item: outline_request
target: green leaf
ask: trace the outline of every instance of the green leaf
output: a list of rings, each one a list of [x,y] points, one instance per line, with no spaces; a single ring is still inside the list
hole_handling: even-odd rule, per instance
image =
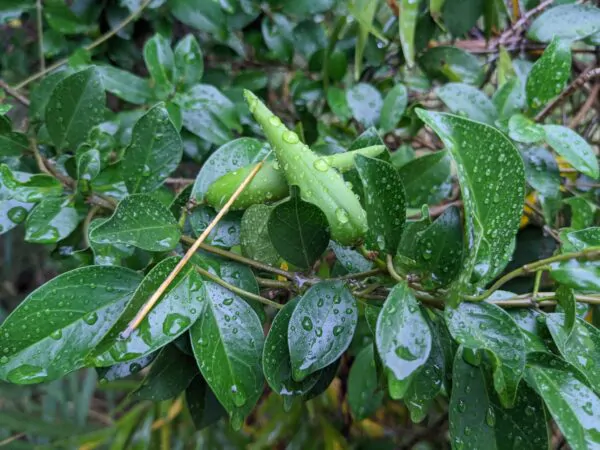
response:
[[[197,40],[192,34],[188,34],[177,43],[174,52],[174,68],[173,81],[179,85],[185,87],[189,87],[201,81],[204,71],[204,66],[203,55]]]
[[[488,124],[493,125],[498,117],[498,113],[495,106],[485,93],[472,86],[462,83],[447,83],[436,90],[437,95],[452,112],[458,115],[466,117],[470,119]]]
[[[161,99],[166,97],[173,89],[171,82],[173,80],[174,68],[174,56],[170,44],[170,40],[158,33],[145,42],[143,50],[143,54],[145,63],[153,83],[153,87],[157,94]]]
[[[185,392],[185,398],[188,409],[196,430],[201,430],[215,423],[223,417],[226,416],[226,412],[213,393],[201,375],[197,375],[192,381]]]
[[[170,119],[169,114],[164,104],[160,103],[152,108],[135,123],[132,132],[131,144],[127,148],[122,163],[122,171],[124,180],[130,194],[155,191],[178,166],[183,153],[183,145],[178,132]]]
[[[361,420],[373,415],[383,402],[384,392],[379,386],[378,377],[376,366],[374,346],[370,343],[360,351],[353,363],[348,376],[348,386],[347,401],[355,420]]]
[[[230,248],[240,244],[240,237],[242,213],[238,211],[234,211],[225,215],[218,223],[206,239],[206,242],[219,247]],[[194,208],[189,218],[192,229],[195,236],[199,236],[215,218],[217,214],[212,208],[206,205],[201,205]]]
[[[150,365],[154,360],[157,357],[158,351],[127,363],[120,363],[107,367],[100,367],[95,369],[98,375],[99,383],[103,384],[111,381],[118,380],[129,377],[138,373],[144,368]]]
[[[380,251],[393,255],[397,248],[404,229],[406,214],[405,193],[401,177],[392,165],[384,161],[378,159],[357,155],[355,159],[355,165],[362,183],[365,196],[365,207],[369,226],[368,235],[371,242],[375,244]]]
[[[404,392],[408,387],[412,375],[425,364],[431,351],[432,339],[431,331],[427,322],[421,311],[412,291],[405,282],[401,282],[391,290],[378,317],[375,336],[377,349],[385,368],[389,371],[390,377],[404,386]],[[402,397],[403,393],[392,397]]]
[[[226,15],[219,2],[203,2],[199,3],[188,0],[170,0],[169,4],[172,14],[181,22],[196,29],[221,36],[226,35]]]
[[[292,369],[293,380],[301,381],[311,374],[334,363],[346,350],[350,344],[355,331],[357,319],[357,309],[356,302],[350,291],[342,281],[323,281],[308,289],[299,301],[290,318],[288,332],[288,340]]]
[[[326,216],[317,206],[301,200],[296,188],[289,201],[279,204],[272,209],[267,224],[268,232],[271,242],[276,251],[285,260],[300,268],[306,269],[311,267],[327,248],[330,236],[328,229],[328,222]]]
[[[122,260],[131,256],[134,255],[135,247],[117,243],[112,243],[100,244],[95,242],[89,237],[90,247],[94,255],[94,263],[98,265],[114,265],[112,266],[123,265]],[[96,228],[108,220],[109,219],[103,218],[101,219],[95,219],[90,223],[88,235]]]
[[[576,313],[576,308],[577,308],[575,296],[572,290],[565,286],[559,286],[556,291],[556,298],[558,303],[564,312],[564,324],[565,340],[569,337],[575,325]]]
[[[468,240],[467,245],[468,254],[461,277],[461,284],[467,284],[474,270],[479,283],[483,284],[494,277],[504,268],[511,256],[514,238],[518,230],[523,208],[525,191],[523,162],[516,148],[504,135],[494,128],[453,115],[417,110],[417,114],[439,135],[457,164],[457,170],[465,207],[466,224]],[[483,147],[490,149],[484,153],[479,150]]]
[[[198,373],[198,369],[194,359],[184,354],[174,345],[167,345],[160,352],[152,364],[150,370],[141,383],[131,394],[132,398],[138,400],[150,400],[154,402],[167,400],[175,397],[185,390]]]
[[[290,61],[294,54],[293,25],[284,15],[275,13],[271,17],[265,16],[261,23],[261,31],[266,46],[270,51],[269,56],[274,59],[286,61]]]
[[[343,89],[333,86],[332,86],[327,89],[327,103],[332,112],[342,121],[348,121],[352,117],[352,113],[349,107],[345,92]]]
[[[571,229],[580,230],[588,227],[593,224],[595,212],[597,208],[595,204],[583,197],[576,196],[563,199],[563,203],[569,205],[571,212]]]
[[[96,366],[109,366],[116,363],[134,360],[153,352],[171,342],[187,330],[200,316],[206,297],[206,286],[191,264],[187,264],[175,278],[155,305],[132,333],[126,337],[122,334],[149,298],[159,287],[179,261],[180,257],[170,257],[155,265],[142,281],[112,327],[96,347],[90,358]]]
[[[97,24],[87,23],[72,10],[67,3],[60,1],[49,1],[44,5],[43,12],[44,16],[49,26],[54,30],[64,35],[68,35],[87,34],[97,30]]]
[[[403,54],[409,68],[413,66],[415,61],[415,33],[419,9],[419,1],[411,0],[401,0],[399,5],[399,35]]]
[[[58,70],[49,74],[43,78],[35,85],[30,94],[30,100],[29,117],[35,122],[43,122],[45,119],[45,109],[52,93],[57,84],[72,73],[72,69],[65,69],[61,70]]]
[[[84,366],[84,359],[107,332],[139,283],[142,278],[135,272],[124,268],[92,266],[74,270],[61,275],[44,284],[29,295],[0,326],[2,354],[0,358],[0,379],[20,384],[37,383],[61,378],[68,373]]]
[[[268,384],[273,391],[279,395],[292,398],[306,394],[316,383],[321,375],[320,370],[314,373],[299,382],[295,381],[292,376],[292,365],[288,343],[288,332],[290,320],[295,309],[298,303],[299,297],[287,302],[283,309],[277,313],[266,338],[262,358],[263,371]]]
[[[442,9],[442,15],[443,23],[450,33],[454,36],[461,36],[470,31],[476,25],[477,21],[481,16],[483,12],[485,0],[445,0]]]
[[[450,433],[452,448],[462,448],[473,449],[484,448],[492,450],[526,449],[535,450],[547,449],[549,445],[544,407],[542,402],[535,392],[524,384],[520,386],[514,407],[507,410],[499,403],[495,394],[491,375],[486,364],[474,367],[463,360],[463,350],[459,349],[455,358],[452,379],[453,385],[449,409]]]
[[[346,91],[346,97],[347,103],[353,117],[366,128],[378,124],[380,114],[383,105],[383,101],[380,93],[376,88],[369,84],[365,83],[359,83]]]
[[[446,150],[433,153],[430,153],[408,162],[399,168],[399,172],[406,194],[407,203],[409,207],[417,208],[425,204],[436,204],[449,194],[451,187],[449,181],[451,170],[451,160]]]
[[[433,78],[457,82],[461,82],[473,85],[477,85],[482,81],[484,76],[482,67],[475,56],[467,52],[456,47],[438,46],[428,50],[419,58],[418,63],[424,72]]]
[[[522,334],[515,322],[509,314],[495,305],[483,302],[477,303],[462,302],[456,309],[448,309],[446,313],[446,319],[449,330],[455,340],[471,350],[486,350],[491,356],[494,369],[494,386],[499,395],[501,403],[506,407],[511,407],[515,402],[518,386],[524,371],[526,359],[525,345]]]
[[[600,227],[591,227],[582,230],[574,231],[567,229],[560,233],[561,249],[564,252],[575,252],[583,250],[587,248],[600,246]]]
[[[30,203],[22,202],[15,200],[10,199],[6,200],[0,200],[0,234],[6,233],[23,222],[27,217],[34,204]],[[0,190],[1,192],[1,185]]]
[[[268,220],[273,208],[269,206],[260,204],[252,206],[244,212],[241,223],[240,242],[243,254],[255,260],[271,265],[275,265],[279,260],[279,255],[273,245],[269,236],[268,227]]]
[[[231,417],[233,428],[239,428],[242,419],[253,409],[256,402],[262,393],[264,380],[261,365],[264,337],[261,323],[257,315],[247,303],[229,291],[218,285],[208,282],[206,284],[207,296],[202,313],[190,331],[192,347],[201,372],[217,398]]]
[[[49,99],[45,111],[46,125],[51,139],[58,150],[75,150],[79,144],[85,141],[90,130],[95,126],[102,122],[104,118],[105,96],[100,73],[93,67],[69,76],[58,82]]]
[[[379,124],[383,133],[387,133],[394,130],[405,112],[408,101],[408,92],[406,88],[403,84],[396,84],[386,95],[383,101],[381,111]]]
[[[96,149],[92,148],[76,156],[77,162],[77,179],[80,181],[90,181],[96,177],[100,173],[102,166],[100,152]]]
[[[104,87],[107,91],[128,102],[138,105],[142,105],[151,102],[153,94],[148,80],[139,77],[131,73],[112,66],[105,65],[96,67],[101,76]]]
[[[94,242],[101,244],[120,244],[131,245],[149,251],[167,251],[174,248],[177,244],[181,235],[176,220],[165,206],[148,194],[135,194],[127,197],[119,203],[111,218],[95,228],[90,233],[90,239]]]
[[[30,213],[25,223],[25,240],[28,242],[42,244],[50,244],[55,243],[69,236],[75,229],[79,221],[79,216],[75,207],[71,204],[69,199],[61,198],[48,198],[40,202]]]
[[[571,42],[555,37],[545,50],[539,60],[534,64],[528,77],[526,83],[527,103],[532,114],[538,111],[563,90],[570,76],[571,68],[571,61],[572,57],[570,48]]]
[[[597,393],[600,393],[600,331],[594,326],[579,318],[573,317],[574,324],[571,329],[567,328],[568,324],[566,322],[568,316],[563,314],[554,313],[546,315],[546,324],[558,348],[564,359],[570,363],[576,368],[587,378],[589,386]]]
[[[590,4],[564,4],[552,8],[545,11],[534,20],[527,32],[528,38],[541,42],[550,42],[554,37],[571,41],[581,39],[600,31],[600,9]]]
[[[529,144],[536,143],[544,140],[545,135],[543,126],[537,124],[522,114],[516,114],[511,116],[508,123],[508,133],[510,138],[518,142]]]
[[[492,98],[492,101],[498,112],[500,119],[505,119],[525,108],[525,101],[524,87],[519,77],[513,76],[498,89],[494,94]]]
[[[28,139],[23,133],[8,131],[6,132],[0,132],[0,158],[7,157],[19,157],[21,156],[30,150]]]
[[[50,175],[42,174],[36,174],[34,175],[22,172],[14,172],[5,164],[0,164],[0,200],[5,200],[12,199],[22,202],[36,202],[56,196],[60,195],[63,191],[63,187],[59,180]]]
[[[558,125],[543,125],[546,141],[558,154],[562,156],[575,168],[584,174],[597,180],[600,176],[600,171],[597,159],[593,150],[589,144],[578,134],[569,128]]]
[[[334,241],[330,241],[330,247],[334,252],[338,262],[346,269],[348,273],[355,273],[367,271],[372,268],[373,262],[368,260],[356,250],[350,247],[345,247],[338,244]]]
[[[360,79],[365,48],[368,42],[369,35],[373,27],[373,23],[376,11],[377,11],[377,1],[365,0],[356,0],[355,2],[351,2],[349,6],[351,7],[350,11],[356,19],[358,23],[358,31],[355,49],[355,66],[354,77],[356,81]]]
[[[550,276],[558,283],[570,287],[576,290],[587,291],[596,291],[600,290],[600,267],[597,263],[573,260],[560,263],[554,263],[551,265]]]
[[[570,447],[574,450],[585,450],[600,447],[600,435],[598,431],[598,423],[600,423],[600,398],[578,378],[571,367],[557,358],[547,356],[549,362],[541,364],[536,362],[530,363],[525,372],[525,379],[528,385],[534,389],[543,399],[554,420],[567,440]]]
[[[561,180],[558,166],[555,158],[549,150],[543,147],[531,147],[525,149],[521,152],[523,159],[527,181],[530,186],[544,196],[555,198],[559,197]]]

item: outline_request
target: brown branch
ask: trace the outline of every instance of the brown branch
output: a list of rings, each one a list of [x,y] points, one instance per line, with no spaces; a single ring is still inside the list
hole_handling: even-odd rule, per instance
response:
[[[553,3],[553,0],[545,0],[536,7],[528,11],[508,29],[496,40],[490,43],[490,47],[495,48],[505,44],[507,40],[516,34],[521,28],[525,26],[531,17],[537,14]]]
[[[4,81],[0,79],[0,88],[1,88],[7,92],[7,94],[14,98],[22,104],[27,107],[31,106],[30,105],[30,101],[16,90],[12,88]]]
[[[574,129],[578,126],[594,103],[598,99],[598,95],[600,92],[600,84],[595,84],[593,87],[586,100],[575,116],[569,124],[569,128]]]

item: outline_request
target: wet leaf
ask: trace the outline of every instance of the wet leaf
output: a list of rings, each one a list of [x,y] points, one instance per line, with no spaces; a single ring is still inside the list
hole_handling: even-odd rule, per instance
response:
[[[34,205],[33,203],[20,202],[9,198],[8,200],[0,200],[0,235],[9,231],[24,222]],[[2,189],[0,185],[0,193]]]
[[[169,39],[157,33],[145,42],[143,50],[144,61],[152,80],[154,89],[159,98],[164,99],[173,89],[171,82],[173,80],[174,64],[174,56],[171,48]]]
[[[468,239],[466,243],[468,253],[465,259],[465,265],[461,277],[461,283],[466,284],[473,272],[477,282],[483,284],[494,277],[504,268],[511,256],[514,238],[518,230],[523,208],[525,191],[523,162],[516,148],[504,135],[494,128],[453,115],[417,110],[417,114],[437,133],[445,144],[456,163],[459,181],[465,205],[466,226]],[[487,152],[480,152],[482,146],[487,148]]]
[[[380,388],[379,383],[375,360],[376,356],[373,345],[369,344],[361,350],[355,359],[348,375],[348,404],[353,415],[356,420],[362,420],[372,415],[381,406],[385,392]]]
[[[242,218],[240,237],[240,242],[242,249],[242,253],[246,256],[258,261],[271,265],[275,265],[279,260],[279,255],[272,243],[268,231],[268,220],[273,208],[266,205],[254,205],[246,210]]]
[[[392,165],[384,161],[378,159],[357,155],[355,159],[355,165],[362,183],[365,199],[365,209],[367,213],[367,220],[369,225],[368,238],[380,251],[393,255],[397,248],[404,229],[406,214],[406,196],[401,177]]]
[[[427,154],[406,163],[399,169],[399,173],[406,192],[406,199],[409,207],[418,208],[425,204],[436,204],[451,193],[451,185],[448,181],[451,173],[451,159],[447,151],[443,150],[438,152]]]
[[[395,129],[404,113],[408,102],[408,92],[406,88],[403,84],[397,84],[386,94],[382,106],[379,124],[383,133],[389,132]]]
[[[0,131],[0,158],[7,157],[19,157],[30,150],[28,140],[25,134],[9,131]]]
[[[131,144],[127,148],[122,163],[122,172],[125,183],[130,194],[149,192],[156,190],[177,167],[180,163],[183,152],[183,145],[178,132],[170,118],[164,104],[160,103],[152,108],[139,119],[134,126],[132,132]]]
[[[63,191],[63,187],[59,180],[49,175],[43,174],[36,174],[34,175],[22,172],[13,171],[5,164],[0,164],[0,200],[6,200],[13,199],[20,202],[36,202],[60,195]]]
[[[338,262],[350,273],[364,272],[372,268],[373,262],[368,260],[356,250],[352,248],[342,246],[333,241],[330,241],[330,247],[334,252]]]
[[[346,97],[347,103],[353,117],[361,124],[365,127],[375,126],[378,123],[383,104],[383,100],[379,91],[371,85],[366,83],[359,83],[346,91]]]
[[[109,92],[126,101],[138,105],[142,105],[150,102],[153,98],[153,94],[148,80],[137,76],[131,73],[106,64],[105,66],[98,66],[97,70],[100,74],[102,79],[104,88]]]
[[[355,64],[354,79],[359,81],[362,70],[362,64],[365,48],[368,42],[369,35],[373,28],[373,23],[377,9],[377,2],[366,0],[357,0],[354,2],[349,3],[350,11],[357,21],[358,23],[358,27],[357,40],[355,50]]]
[[[144,368],[150,365],[155,358],[157,357],[158,351],[145,356],[129,362],[121,363],[106,367],[95,368],[98,375],[99,383],[102,384],[112,381],[129,377],[138,373]]]
[[[517,397],[517,390],[525,368],[526,354],[523,337],[517,325],[510,315],[499,307],[485,302],[475,303],[462,302],[456,309],[448,309],[446,313],[446,321],[451,334],[457,342],[472,350],[485,350],[490,354],[494,372],[494,387],[500,398],[501,404],[508,408],[514,405]]]
[[[570,287],[576,290],[587,291],[596,291],[600,290],[600,265],[594,262],[572,260],[559,263],[554,263],[551,265],[550,276],[558,283]]]
[[[54,144],[58,150],[75,150],[79,144],[85,141],[90,130],[104,120],[105,97],[101,74],[93,67],[92,67],[69,76],[58,82],[54,88],[46,106],[45,114],[47,130]]]
[[[93,148],[76,156],[77,162],[77,177],[79,181],[90,181],[96,177],[100,172],[102,167],[101,156],[98,150]]]
[[[408,67],[413,67],[415,60],[415,33],[419,11],[419,2],[414,0],[401,0],[399,5],[399,35],[403,54]]]
[[[556,6],[545,11],[535,19],[527,31],[527,36],[531,39],[541,42],[550,42],[554,37],[571,41],[581,39],[600,31],[600,9],[590,4],[566,4]]]
[[[556,299],[558,304],[564,312],[564,326],[565,340],[569,337],[575,325],[576,313],[577,306],[575,296],[573,290],[565,286],[559,286],[556,291]]]
[[[486,94],[474,87],[463,83],[447,83],[436,90],[437,95],[452,112],[458,115],[466,117],[470,119],[488,124],[493,125],[498,117],[498,113],[495,106]]]
[[[129,300],[113,325],[96,347],[89,359],[97,366],[108,366],[121,362],[131,361],[152,353],[174,340],[187,330],[199,318],[206,296],[206,291],[201,278],[195,271],[191,264],[186,265],[169,286],[153,308],[140,323],[138,327],[127,337],[122,334],[144,305],[178,263],[180,257],[171,257],[163,260],[150,270]]]
[[[557,198],[560,193],[560,185],[561,181],[559,169],[554,156],[549,150],[543,147],[530,147],[520,151],[523,159],[527,183],[542,195],[553,198]]]
[[[219,247],[229,248],[240,244],[240,233],[242,213],[238,211],[234,211],[225,215],[214,228],[206,239],[206,242]],[[202,205],[194,208],[189,218],[192,229],[195,236],[199,236],[215,218],[217,214],[214,209],[206,205]]]
[[[171,213],[165,206],[148,194],[135,194],[127,197],[119,203],[113,215],[106,221],[92,230],[89,237],[93,242],[101,244],[120,244],[131,245],[149,251],[166,251],[174,248],[179,241],[180,233],[176,220]]]
[[[513,78],[511,78],[502,85],[494,94],[492,98],[492,101],[498,112],[500,119],[504,119],[510,117],[524,108],[526,102],[523,84],[519,78],[513,75]]]
[[[476,85],[480,83],[484,76],[482,67],[475,56],[467,52],[456,47],[440,46],[428,49],[418,60],[418,65],[431,77],[439,79]]]
[[[518,142],[529,144],[542,141],[545,137],[544,128],[522,114],[515,114],[509,119],[508,126],[508,133],[510,138]]]
[[[69,236],[75,229],[79,222],[79,214],[75,208],[68,199],[62,198],[48,198],[40,202],[31,212],[27,217],[25,224],[25,241],[40,244],[48,244],[55,243]]]
[[[558,125],[543,125],[546,141],[557,153],[563,157],[575,168],[584,174],[592,178],[596,179],[600,177],[600,172],[597,159],[591,146],[578,134],[572,130],[566,127]]]
[[[355,331],[357,319],[357,308],[355,299],[342,281],[323,281],[309,288],[299,301],[290,318],[288,332],[288,342],[292,367],[292,375],[295,381],[301,381],[311,374],[334,363],[344,352],[349,346]]]
[[[174,68],[173,81],[179,85],[189,87],[201,81],[204,71],[204,64],[202,51],[197,40],[193,34],[188,34],[177,43],[174,52]]]
[[[86,357],[107,332],[141,280],[140,276],[135,272],[125,268],[90,266],[67,272],[51,280],[31,293],[0,326],[0,334],[2,338],[0,362],[0,379],[19,384],[28,384],[57,379],[84,366]]]
[[[185,397],[186,403],[196,430],[201,430],[215,423],[227,414],[223,407],[213,393],[201,375],[197,375],[191,382],[185,392]]]
[[[263,390],[264,382],[261,365],[264,337],[261,323],[255,312],[240,298],[224,288],[211,282],[206,282],[207,297],[200,317],[192,327],[190,332],[193,351],[202,375],[221,404],[230,415],[234,428],[239,426],[244,417],[253,409]]]

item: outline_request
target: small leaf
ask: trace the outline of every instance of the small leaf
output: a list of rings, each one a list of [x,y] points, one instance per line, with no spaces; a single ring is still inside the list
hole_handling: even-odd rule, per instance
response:
[[[373,262],[368,260],[353,248],[341,246],[334,241],[330,241],[330,247],[334,252],[338,262],[346,269],[348,273],[355,273],[367,271],[372,268]]]
[[[419,10],[419,2],[414,0],[401,0],[399,5],[399,33],[403,54],[409,68],[414,65],[415,57],[415,32]]]
[[[515,76],[500,86],[500,88],[493,94],[492,101],[496,108],[500,119],[505,119],[525,108],[525,98],[524,87],[521,81],[518,77]]]
[[[0,200],[5,200],[12,199],[22,202],[36,202],[56,196],[60,195],[63,191],[63,187],[59,180],[50,175],[42,174],[37,174],[33,175],[22,172],[14,172],[5,164],[0,164]]]
[[[177,43],[174,53],[174,68],[173,81],[179,85],[185,87],[189,87],[201,81],[204,71],[204,66],[203,55],[198,42],[193,34],[188,34]]]
[[[449,408],[450,434],[453,448],[474,448],[539,450],[548,448],[548,433],[543,404],[535,392],[524,384],[520,386],[514,407],[506,410],[497,400],[494,390],[492,377],[486,364],[474,367],[463,360],[463,350],[459,349],[455,358],[452,379],[453,385]]]
[[[271,212],[268,221],[268,234],[275,249],[282,258],[300,268],[310,268],[327,248],[330,236],[328,229],[328,223],[325,214],[316,206],[310,203],[302,201],[297,193],[292,195],[291,199],[274,207]]]
[[[593,150],[589,144],[578,134],[572,130],[566,127],[558,125],[543,125],[546,141],[558,154],[562,156],[575,168],[589,177],[596,179],[600,178],[600,171],[597,159]]]
[[[153,82],[153,87],[157,92],[160,99],[165,98],[173,89],[171,82],[173,80],[174,64],[174,56],[170,44],[169,39],[157,33],[145,42],[143,50],[144,60]]]
[[[25,223],[25,241],[33,243],[44,244],[48,244],[55,243],[69,236],[75,229],[79,221],[79,216],[74,206],[70,204],[68,199],[62,198],[50,198],[41,201],[30,213]]]
[[[366,83],[359,83],[346,91],[346,97],[347,103],[353,117],[361,124],[365,127],[375,126],[379,120],[380,113],[383,105],[383,101],[381,95],[377,89],[371,85]]]
[[[506,407],[511,407],[515,403],[518,387],[525,367],[526,355],[523,337],[518,327],[510,315],[495,305],[483,302],[477,303],[469,303],[463,302],[455,309],[448,309],[446,313],[446,320],[450,332],[457,342],[472,350],[484,349],[492,354],[492,364],[494,368],[494,386],[499,395],[501,403]]]
[[[288,342],[291,360],[293,378],[297,381],[302,381],[310,374],[330,365],[338,359],[349,346],[355,331],[357,319],[357,308],[355,299],[342,281],[323,281],[309,288],[299,301],[291,316],[288,331]]]
[[[135,194],[127,197],[119,203],[114,213],[107,221],[93,229],[90,234],[90,239],[96,243],[105,244],[113,244],[117,243],[135,246],[148,251],[165,251],[175,248],[181,235],[176,221],[168,209],[148,194]]]
[[[545,139],[545,135],[543,126],[537,124],[522,114],[515,114],[509,119],[508,126],[508,133],[510,138],[518,142],[529,144],[539,142]]]
[[[484,75],[481,65],[475,56],[467,52],[456,47],[443,46],[439,46],[428,49],[419,59],[418,63],[425,73],[434,78],[456,82],[460,82],[475,85],[479,84],[482,80]]]
[[[423,204],[434,204],[439,203],[442,199],[450,194],[451,185],[448,181],[451,173],[451,159],[447,151],[443,150],[438,152],[427,154],[406,163],[398,171],[405,189],[408,207],[420,208]]]
[[[564,337],[568,338],[571,333],[575,324],[576,314],[576,301],[575,296],[572,290],[565,286],[559,286],[556,292],[556,296],[557,302],[563,310],[565,315],[564,318],[564,333],[567,335]]]
[[[348,388],[347,400],[353,415],[356,420],[361,420],[373,415],[382,403],[384,395],[384,391],[379,386],[378,377],[375,360],[376,356],[373,345],[369,344],[360,351],[356,357],[353,363],[348,376]]]
[[[127,363],[120,363],[107,367],[100,367],[96,368],[96,372],[98,375],[99,382],[100,384],[129,377],[138,373],[144,368],[150,365],[155,358],[157,357],[158,351]]]
[[[405,282],[396,285],[390,292],[378,317],[375,336],[377,349],[384,366],[396,380],[403,383],[406,389],[412,375],[425,364],[430,354],[432,342],[431,330],[421,311],[412,291]]]
[[[44,284],[29,295],[0,326],[0,334],[2,338],[0,362],[0,379],[20,384],[28,384],[57,379],[84,366],[85,358],[107,332],[141,280],[140,276],[135,272],[125,268],[91,266],[74,270],[63,274]],[[32,318],[38,318],[32,327]]]
[[[96,177],[100,172],[102,167],[100,151],[92,148],[76,156],[77,162],[77,177],[79,181],[90,181]]]
[[[544,196],[555,198],[559,197],[561,180],[559,169],[555,158],[551,151],[543,147],[536,147],[525,148],[521,152],[523,159],[527,183],[534,189]]]
[[[565,4],[556,6],[545,11],[534,20],[527,32],[528,37],[539,42],[550,42],[554,37],[571,41],[581,39],[600,31],[600,9],[590,4]]]
[[[192,347],[201,373],[219,401],[230,415],[234,425],[241,424],[241,420],[252,410],[262,393],[264,380],[261,365],[264,337],[261,323],[255,312],[240,298],[224,288],[211,282],[206,282],[207,295],[201,316],[192,327],[190,331]]]
[[[0,158],[9,157],[19,157],[21,156],[30,150],[28,139],[23,133],[8,131],[6,132],[0,132]]]
[[[328,88],[327,93],[327,103],[332,112],[342,121],[348,121],[352,116],[352,112],[349,107],[345,91],[342,89],[333,86]]]
[[[386,95],[382,105],[379,124],[383,133],[389,132],[395,129],[404,113],[408,102],[408,92],[406,88],[403,84],[396,84]]]
[[[90,358],[96,366],[109,366],[116,363],[134,360],[153,352],[171,342],[187,330],[200,316],[206,296],[204,283],[191,264],[186,265],[172,282],[156,304],[139,325],[127,338],[121,335],[150,297],[159,287],[179,261],[180,257],[170,257],[155,265],[142,281],[114,324],[96,347]]]
[[[163,103],[153,107],[138,120],[134,126],[132,132],[131,144],[127,148],[122,163],[122,172],[125,183],[130,194],[155,191],[178,166],[183,153],[183,146],[178,132],[170,119],[169,114]]]
[[[191,382],[185,392],[186,403],[196,430],[201,430],[215,423],[227,414],[223,407],[219,402],[201,375],[197,375]]]
[[[216,246],[226,248],[230,248],[240,244],[240,237],[242,213],[238,211],[234,211],[225,215],[214,228],[206,239],[206,243]],[[214,209],[206,205],[201,205],[193,209],[192,213],[189,217],[189,221],[195,236],[199,236],[215,218],[217,214]]]
[[[525,191],[523,162],[516,148],[502,133],[492,127],[452,115],[417,110],[417,114],[439,135],[457,164],[458,177],[465,204],[468,252],[460,283],[467,284],[473,271],[478,282],[482,284],[493,278],[505,267],[512,253],[514,238],[518,229],[523,209]],[[484,153],[480,151],[482,146],[490,149]]]
[[[107,91],[128,102],[138,105],[142,105],[150,102],[154,96],[148,80],[139,77],[129,72],[119,69],[115,67],[106,65],[107,66],[98,66],[97,69],[102,78],[104,87]]]
[[[198,369],[193,358],[190,357],[181,352],[175,345],[167,345],[160,352],[152,364],[150,370],[141,383],[131,394],[132,398],[138,400],[150,400],[154,402],[167,400],[175,397],[185,390],[198,373]]]
[[[373,28],[373,23],[376,11],[377,11],[377,2],[368,0],[357,0],[348,4],[351,8],[350,12],[356,19],[358,23],[358,31],[355,49],[355,64],[354,79],[359,81],[361,73],[363,57],[370,33]]]
[[[582,373],[587,378],[589,386],[600,395],[600,331],[594,326],[579,318],[575,319],[572,329],[568,329],[566,321],[568,316],[556,313],[546,315],[546,323],[555,343],[564,359],[570,363]]]
[[[95,126],[102,122],[104,118],[105,96],[100,73],[93,67],[69,76],[57,83],[47,103],[45,115],[48,132],[54,144],[58,150],[75,150],[79,144],[85,141],[90,130]]]
[[[470,119],[491,125],[493,125],[498,117],[498,113],[493,103],[483,92],[472,86],[462,83],[447,83],[436,90],[437,95],[452,112],[458,115],[466,117]]]
[[[550,100],[561,92],[569,79],[571,68],[571,42],[555,37],[545,50],[539,60],[534,64],[528,77],[526,85],[527,101],[529,107],[532,113],[539,111]]]
[[[241,221],[240,244],[244,255],[258,261],[271,265],[275,265],[279,260],[279,255],[272,243],[268,231],[268,219],[273,208],[269,206],[259,204],[252,206],[245,211]]]

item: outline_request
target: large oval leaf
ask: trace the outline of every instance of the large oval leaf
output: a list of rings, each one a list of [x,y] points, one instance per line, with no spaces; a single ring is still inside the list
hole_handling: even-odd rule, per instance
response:
[[[355,331],[357,319],[357,308],[355,299],[344,283],[340,281],[323,281],[313,286],[302,296],[293,312],[289,322],[288,335],[288,341],[294,380],[301,381],[314,372],[328,366],[337,360],[349,346]]]
[[[222,287],[213,283],[206,282],[207,298],[200,317],[190,330],[192,347],[201,372],[219,401],[231,416],[232,425],[239,427],[243,419],[253,408],[263,389],[263,378],[261,365],[264,337],[261,323],[255,312],[239,297]]]
[[[499,395],[502,404],[508,407],[513,405],[516,398],[518,386],[523,375],[526,359],[525,345],[521,331],[511,316],[506,312],[495,305],[483,302],[479,303],[468,303],[464,302],[455,309],[448,309],[446,313],[446,320],[450,332],[456,341],[468,348],[474,350],[486,350],[492,354],[492,363],[494,367],[494,386]]]
[[[348,395],[347,393],[348,404],[353,415],[356,420],[361,420],[366,418],[373,414],[382,403],[385,392],[380,388],[376,366],[376,355],[373,344],[369,344],[360,351],[356,357],[350,370],[348,377]]]
[[[528,37],[540,42],[549,42],[555,37],[571,41],[584,38],[599,31],[600,31],[600,9],[590,4],[567,4],[554,7],[541,14],[530,26],[527,33]]]
[[[470,119],[488,124],[493,125],[498,117],[498,113],[495,106],[486,94],[474,87],[463,83],[447,83],[436,90],[437,95],[452,112]]]
[[[64,198],[48,198],[40,202],[31,212],[27,217],[25,224],[25,241],[40,244],[48,244],[55,243],[69,236],[75,229],[79,221],[79,216],[75,207],[71,204],[69,200]]]
[[[193,268],[191,264],[186,265],[170,285],[154,307],[146,316],[135,330],[127,338],[121,334],[135,317],[137,313],[175,267],[179,260],[179,257],[171,257],[162,261],[153,268],[143,280],[127,304],[122,313],[106,335],[97,346],[92,356],[94,364],[98,366],[106,366],[121,362],[137,359],[154,351],[174,340],[189,328],[200,315],[206,294],[202,279]]]
[[[558,125],[544,125],[543,127],[546,141],[558,154],[562,156],[575,168],[591,178],[598,179],[600,176],[600,171],[597,158],[591,146],[578,134],[569,128]]]
[[[380,127],[383,132],[386,133],[394,130],[405,112],[408,101],[408,92],[406,88],[403,84],[397,84],[387,93],[382,105],[380,120]]]
[[[0,379],[20,384],[27,384],[58,379],[70,372],[84,366],[86,358],[111,327],[142,279],[136,272],[124,268],[92,266],[70,271],[51,280],[30,294],[0,326]]]
[[[520,155],[512,143],[499,131],[489,126],[453,115],[426,111],[418,109],[417,113],[441,138],[455,160],[464,203],[467,228],[466,257],[465,266],[461,278],[462,284],[467,284],[471,275],[474,270],[478,282],[482,284],[491,279],[504,268],[511,256],[514,238],[518,230],[524,202],[525,187],[524,166]]]

